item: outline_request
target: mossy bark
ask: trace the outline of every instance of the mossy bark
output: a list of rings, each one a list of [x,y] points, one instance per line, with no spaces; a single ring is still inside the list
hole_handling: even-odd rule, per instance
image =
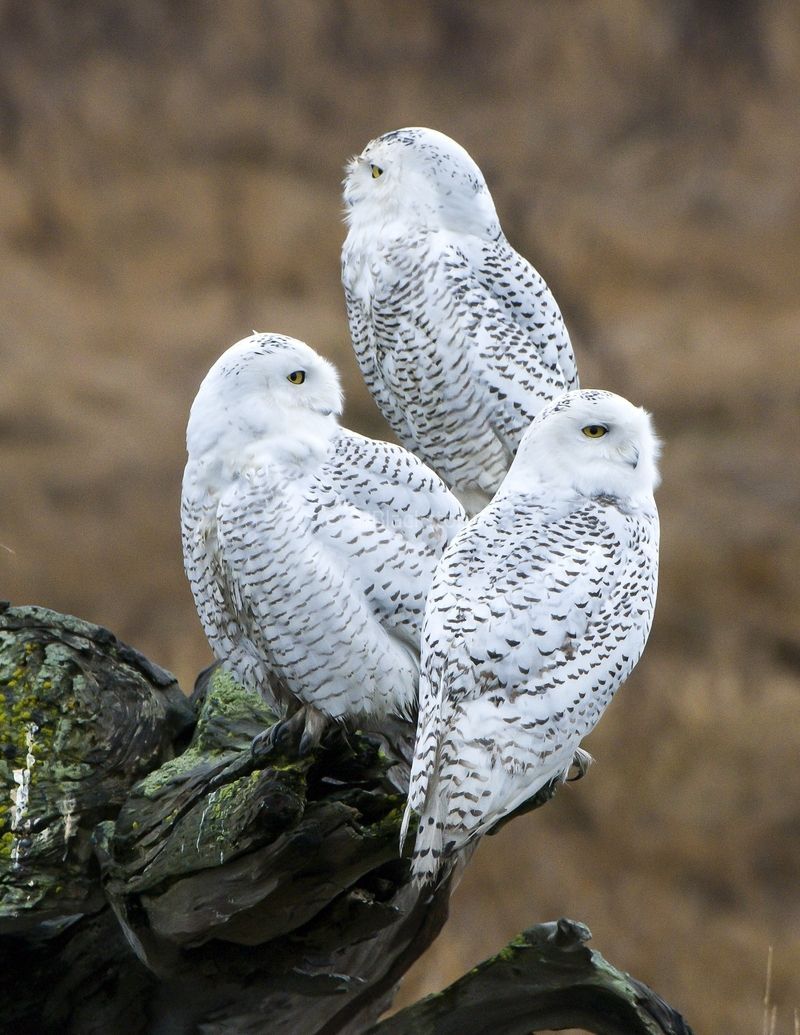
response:
[[[188,701],[172,678],[99,627],[41,609],[0,607],[0,778],[5,784],[0,822],[0,960],[6,993],[3,1020],[10,1030],[68,1033],[278,1033],[316,1035],[364,1032],[388,1006],[401,975],[435,938],[446,919],[451,881],[421,895],[409,882],[409,862],[396,854],[413,728],[400,724],[386,735],[334,732],[311,757],[285,757],[277,747],[253,749],[253,738],[277,720],[258,695],[246,692],[217,668]],[[375,1030],[415,1032],[420,1017],[431,1031],[485,1031],[486,1010],[480,1014],[481,1027],[448,1027],[425,1002],[418,1017],[406,1012]],[[439,1000],[462,1008],[449,989]]]
[[[105,905],[92,846],[92,834],[99,821],[115,818],[131,786],[172,754],[174,741],[193,723],[193,712],[173,678],[96,626],[40,608],[12,608],[0,604],[0,781],[4,788],[0,802],[0,931],[38,932],[45,923],[54,927]]]
[[[428,997],[369,1029],[367,1035],[479,1035],[490,1032],[501,1032],[505,1035],[527,1035],[532,1031],[578,1029],[604,1035],[693,1035],[681,1016],[643,984],[616,969],[586,944],[591,936],[586,927],[567,918],[528,929],[495,956],[487,960],[440,993]]]

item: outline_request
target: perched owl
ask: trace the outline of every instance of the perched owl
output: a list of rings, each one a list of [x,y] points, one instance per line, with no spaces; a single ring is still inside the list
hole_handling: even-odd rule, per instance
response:
[[[392,713],[409,715],[417,699],[419,645],[425,599],[436,564],[450,538],[467,520],[460,504],[434,473],[405,449],[353,434],[338,425],[342,399],[336,369],[303,342],[275,334],[254,334],[228,349],[207,374],[192,406],[187,431],[188,458],[182,490],[182,534],[185,566],[201,621],[215,655],[247,686],[258,688],[281,710],[299,701],[306,707],[306,736],[313,743],[324,724],[321,717],[378,717]]]
[[[349,230],[342,251],[342,277],[353,344],[364,378],[381,411],[401,441],[435,469],[473,514],[486,504],[498,488],[532,419],[548,401],[579,385],[572,348],[559,308],[541,275],[506,241],[481,170],[459,144],[435,130],[409,127],[377,137],[349,164],[343,188]]]
[[[659,522],[653,496],[657,481],[658,444],[647,413],[617,395],[600,391],[573,391],[547,406],[534,420],[495,499],[453,539],[438,566],[428,598],[423,629],[419,721],[403,837],[412,812],[420,814],[412,867],[418,881],[433,880],[452,852],[481,835],[552,781],[564,778],[578,746],[641,656],[652,622],[657,586]]]

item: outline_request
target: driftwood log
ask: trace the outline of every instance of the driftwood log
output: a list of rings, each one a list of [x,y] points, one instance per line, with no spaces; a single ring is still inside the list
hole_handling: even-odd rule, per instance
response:
[[[279,745],[253,748],[254,737],[277,721],[263,702],[216,669],[187,699],[171,676],[99,627],[43,609],[0,604],[0,879],[0,972],[2,1031],[117,1035],[213,1033],[285,1033],[295,1035],[515,1032],[581,1026],[598,1033],[690,1033],[682,1019],[647,988],[617,971],[584,945],[589,931],[570,921],[539,925],[445,991],[380,1022],[402,975],[436,937],[447,918],[450,881],[421,894],[410,885],[408,863],[397,851],[412,730],[398,726],[391,737],[334,731],[311,757],[282,754]]]

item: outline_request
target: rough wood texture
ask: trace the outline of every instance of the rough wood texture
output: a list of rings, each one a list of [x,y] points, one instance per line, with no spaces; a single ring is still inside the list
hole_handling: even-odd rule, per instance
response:
[[[378,740],[359,734],[331,736],[317,754],[300,760],[282,757],[276,749],[252,753],[252,739],[275,720],[259,697],[246,693],[219,670],[212,676],[190,748],[134,787],[115,824],[104,824],[100,837],[106,893],[132,945],[149,968],[181,989],[185,1023],[211,1025],[209,1031],[261,1032],[268,1017],[270,1032],[297,1032],[299,1017],[308,1032],[346,1030],[346,1022],[358,1018],[360,1030],[387,1006],[397,979],[436,934],[446,918],[448,891],[442,887],[429,908],[407,883],[407,863],[397,858],[397,839],[404,797],[394,782],[395,760]]]
[[[399,724],[389,736],[332,733],[314,755],[301,759],[282,755],[278,746],[252,749],[253,738],[276,721],[259,697],[242,690],[218,669],[187,702],[171,677],[100,628],[40,608],[0,608],[0,771],[11,807],[0,813],[0,959],[6,987],[17,989],[4,1011],[5,1024],[39,1033],[275,1033],[318,1035],[365,1032],[388,1006],[399,978],[437,935],[447,917],[450,881],[421,896],[408,882],[408,862],[396,856],[411,728]],[[566,1016],[578,1016],[589,998],[598,1016],[618,1017],[620,988],[639,989],[644,1003],[658,1000],[576,943],[565,945],[564,932],[544,939],[545,924],[441,995],[376,1026],[379,1031],[417,1031],[418,1019],[431,1032],[486,1030],[449,1024],[450,1012],[498,1010],[498,1031],[532,1030],[504,1026],[519,1005],[551,978]],[[687,1032],[687,1027],[613,1028],[610,1022],[591,1031]]]
[[[491,1031],[511,1035],[524,1035],[536,1031],[574,1028],[603,1035],[693,1035],[682,1017],[644,985],[613,967],[599,954],[586,946],[591,934],[583,924],[563,919],[529,929],[495,955],[440,993],[428,997],[369,1029],[368,1035],[477,1035]]]
[[[101,820],[116,816],[132,784],[173,754],[173,741],[193,723],[193,713],[173,677],[118,641],[105,629],[37,607],[12,608],[0,603],[0,782],[5,786],[0,801],[0,933],[40,930],[42,923],[57,926],[75,916],[104,906],[91,842],[93,830]]]

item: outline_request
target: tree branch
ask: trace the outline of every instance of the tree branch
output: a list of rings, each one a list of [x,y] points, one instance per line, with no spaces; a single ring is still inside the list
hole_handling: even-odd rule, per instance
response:
[[[599,954],[585,946],[591,935],[585,925],[566,919],[540,925],[525,931],[505,948],[440,993],[428,997],[369,1029],[369,1035],[481,1035],[489,1030],[502,1031],[504,1035],[528,1035],[534,1031],[578,1028],[602,1035],[692,1035],[683,1019],[646,986],[616,969]]]

